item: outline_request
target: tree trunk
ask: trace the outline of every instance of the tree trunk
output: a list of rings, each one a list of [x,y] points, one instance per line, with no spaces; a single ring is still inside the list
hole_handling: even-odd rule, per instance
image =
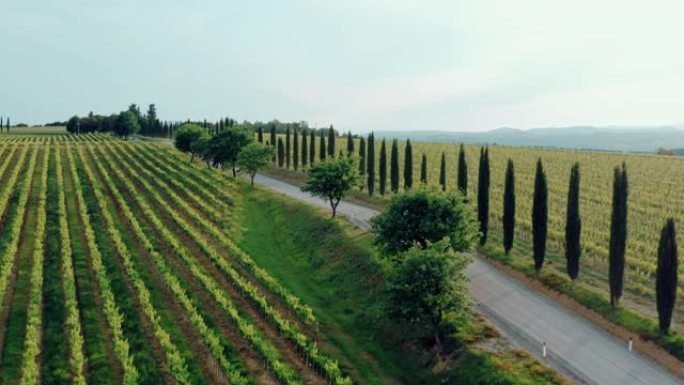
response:
[[[232,172],[234,179],[236,176],[236,170],[234,165],[232,168]]]
[[[433,334],[435,341],[435,345],[439,351],[443,351],[443,346],[441,337],[440,333],[439,322],[437,322],[433,321]]]
[[[252,173],[251,176],[251,186],[254,187],[254,179],[256,174],[254,173]]]

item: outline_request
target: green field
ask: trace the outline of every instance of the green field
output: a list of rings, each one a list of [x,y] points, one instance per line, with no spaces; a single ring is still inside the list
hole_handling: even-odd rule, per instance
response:
[[[503,384],[563,384],[563,380],[521,351],[482,348],[496,334],[477,317],[461,320],[461,328],[452,335],[453,349],[445,362],[413,344],[420,334],[385,320],[379,295],[385,269],[372,248],[369,235],[355,231],[342,221],[329,219],[310,208],[249,187],[219,171],[189,162],[187,157],[163,144],[118,140],[106,134],[0,135],[0,274],[0,383],[5,384],[209,384],[420,384],[473,382],[476,377]]]

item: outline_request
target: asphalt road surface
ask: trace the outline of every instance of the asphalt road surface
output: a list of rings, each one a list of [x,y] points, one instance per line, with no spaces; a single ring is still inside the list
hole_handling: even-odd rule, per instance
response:
[[[481,259],[475,258],[467,271],[470,281],[470,292],[477,304],[477,309],[510,338],[514,344],[528,351],[576,383],[602,385],[667,385],[684,384],[683,380],[649,359],[635,352],[628,352],[626,341],[618,340],[592,323],[565,309],[547,297],[525,287],[514,279],[502,273]],[[262,175],[257,175],[255,183],[313,205],[329,209],[328,203],[300,191],[299,187]],[[346,217],[353,223],[366,231],[370,228],[369,220],[379,212],[374,210],[343,201],[338,206],[338,214]],[[542,343],[546,345],[547,357],[542,357]]]

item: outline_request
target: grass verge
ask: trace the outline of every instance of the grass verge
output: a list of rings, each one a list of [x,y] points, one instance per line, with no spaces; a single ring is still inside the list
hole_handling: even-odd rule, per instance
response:
[[[372,249],[370,235],[355,229],[344,221],[331,219],[309,206],[261,189],[252,189],[242,183],[240,187],[243,202],[239,225],[243,229],[239,245],[254,259],[294,293],[313,308],[320,322],[319,343],[340,360],[341,368],[360,384],[433,384],[437,383],[470,384],[563,384],[565,380],[524,353],[508,350],[490,352],[477,346],[491,334],[491,330],[475,318],[459,321],[460,327],[454,332],[448,353],[437,354],[427,349],[424,339],[406,326],[385,318],[381,295],[386,267]]]

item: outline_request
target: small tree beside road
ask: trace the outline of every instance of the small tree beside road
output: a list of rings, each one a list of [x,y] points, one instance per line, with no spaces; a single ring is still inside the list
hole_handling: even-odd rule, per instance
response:
[[[340,201],[348,191],[360,183],[360,179],[357,166],[354,158],[343,156],[338,158],[329,158],[323,161],[311,165],[308,172],[308,178],[301,190],[309,193],[313,196],[319,197],[329,202],[332,210],[332,217],[336,217],[336,211]]]
[[[257,142],[253,142],[242,148],[238,155],[236,164],[240,172],[246,172],[250,177],[251,185],[254,186],[254,179],[257,172],[265,169],[270,165],[274,150],[271,146],[267,146]]]

